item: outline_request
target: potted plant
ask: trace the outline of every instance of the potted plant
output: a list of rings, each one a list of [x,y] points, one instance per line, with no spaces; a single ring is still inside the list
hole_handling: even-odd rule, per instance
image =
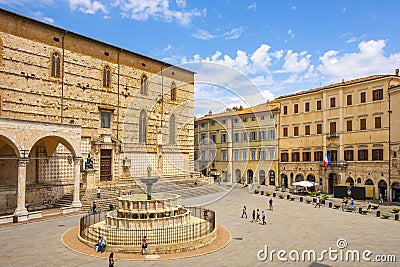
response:
[[[326,200],[329,198],[329,195],[325,194],[323,194],[322,197],[325,201]]]
[[[290,200],[293,201],[295,200],[295,196],[290,196]]]
[[[372,204],[372,209],[378,209],[379,208],[379,204]]]
[[[362,209],[361,212],[361,214],[366,215],[369,211],[366,209]]]
[[[381,217],[383,219],[389,219],[391,215],[388,213],[383,213]]]
[[[280,194],[279,197],[281,199],[282,199],[286,196],[284,194]]]
[[[260,191],[256,189],[254,192],[256,194],[258,194]]]
[[[266,192],[265,195],[267,196],[269,196],[273,193],[271,192]]]
[[[311,198],[307,198],[306,201],[307,204],[310,204],[312,202]]]
[[[339,209],[341,206],[341,204],[336,203],[332,206],[336,209]]]
[[[393,208],[392,211],[394,213],[399,213],[400,209],[400,208]]]

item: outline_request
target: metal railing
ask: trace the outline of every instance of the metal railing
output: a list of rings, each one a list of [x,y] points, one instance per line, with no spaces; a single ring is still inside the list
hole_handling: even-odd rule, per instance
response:
[[[80,236],[89,241],[95,243],[99,235],[106,236],[108,245],[123,246],[140,246],[142,241],[143,236],[147,236],[148,242],[151,246],[173,244],[191,241],[208,235],[215,230],[215,212],[206,208],[198,207],[184,207],[191,211],[192,216],[202,219],[198,221],[194,220],[192,223],[181,225],[168,226],[163,228],[145,229],[123,229],[107,227],[103,228],[94,226],[95,224],[103,220],[105,213],[93,214],[86,215],[80,219]]]

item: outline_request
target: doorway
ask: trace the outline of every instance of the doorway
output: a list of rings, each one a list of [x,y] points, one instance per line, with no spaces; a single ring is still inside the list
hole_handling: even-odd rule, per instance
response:
[[[112,179],[112,172],[111,174],[112,166],[112,150],[110,149],[101,149],[100,153],[100,181],[111,181]]]

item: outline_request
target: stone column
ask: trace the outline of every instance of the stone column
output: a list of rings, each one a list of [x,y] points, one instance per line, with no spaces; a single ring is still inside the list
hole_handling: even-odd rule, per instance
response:
[[[25,207],[25,201],[26,201],[25,197],[26,183],[26,167],[29,160],[30,159],[24,158],[20,158],[18,161],[18,178],[17,199],[17,206],[14,212],[14,215],[20,216],[27,215],[28,213],[27,209]]]
[[[79,198],[80,198],[80,167],[81,157],[75,157],[74,160],[74,188],[73,201],[71,206],[75,208],[81,208],[82,206],[82,204]]]

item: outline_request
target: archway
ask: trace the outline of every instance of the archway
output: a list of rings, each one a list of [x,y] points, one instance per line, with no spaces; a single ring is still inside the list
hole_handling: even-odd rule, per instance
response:
[[[396,202],[400,202],[400,182],[394,182],[392,185],[392,201]]]
[[[288,187],[288,178],[286,174],[281,174],[281,187],[286,188]]]
[[[265,185],[265,172],[264,170],[260,170],[259,173],[259,179],[260,185]]]
[[[299,173],[300,174],[297,174],[295,178],[295,182],[303,181],[304,179],[304,178],[303,174]]]
[[[352,177],[348,177],[346,180],[346,185],[353,186],[354,186],[354,181]]]
[[[365,185],[374,185],[374,183],[371,179],[367,179],[365,182]]]
[[[249,169],[247,172],[247,178],[248,184],[252,184],[253,182],[253,170]]]
[[[236,169],[235,172],[235,179],[237,183],[240,183],[241,181],[241,173],[240,169]]]
[[[306,181],[314,182],[315,184],[315,176],[312,174],[308,174],[306,179],[308,180]]]
[[[338,177],[336,173],[330,173],[328,176],[328,194],[332,194],[334,189],[334,186],[338,184]]]
[[[275,172],[272,170],[270,170],[269,173],[269,185],[271,185],[275,186]]]
[[[378,192],[379,196],[382,196],[383,200],[387,201],[387,184],[385,180],[380,180],[378,183]]]

